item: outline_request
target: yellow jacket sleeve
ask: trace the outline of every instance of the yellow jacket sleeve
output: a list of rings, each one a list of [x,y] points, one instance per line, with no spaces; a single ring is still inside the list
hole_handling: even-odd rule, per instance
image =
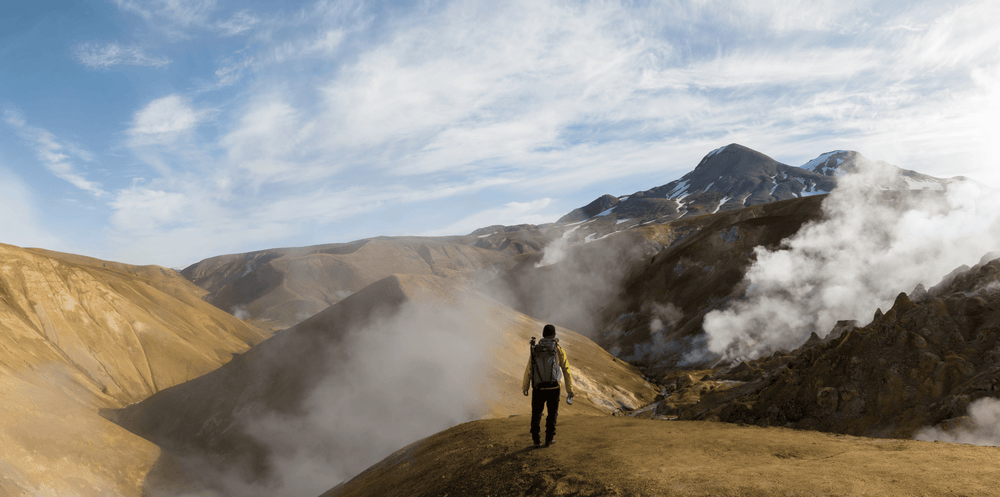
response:
[[[530,387],[531,377],[531,373],[532,373],[531,369],[532,365],[530,355],[523,377],[522,387],[522,391],[528,391]]]
[[[573,396],[572,380],[572,376],[567,356],[564,350],[559,345],[558,350],[558,356],[559,364],[563,372],[567,396]]]

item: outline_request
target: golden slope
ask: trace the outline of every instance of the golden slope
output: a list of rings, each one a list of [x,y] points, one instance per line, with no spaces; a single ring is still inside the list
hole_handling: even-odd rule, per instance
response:
[[[201,300],[193,287],[174,271],[156,267],[140,268],[86,258],[0,244],[0,373],[8,374],[54,364],[69,366],[79,372],[87,388],[113,405],[136,402],[159,390],[204,374],[227,362],[233,354],[241,352],[266,337],[263,332],[240,321]]]
[[[72,255],[0,244],[0,399],[0,496],[38,496],[173,495],[192,489],[171,458],[154,445],[106,420],[99,412],[140,400],[157,391],[212,370],[265,337],[262,331],[245,324],[198,298],[202,291],[171,270],[154,266],[138,267]]]
[[[539,449],[530,448],[526,416],[508,419],[477,421],[457,426],[407,446],[346,483],[324,493],[323,497],[457,496],[462,495],[524,496],[529,495],[574,496],[708,496],[712,495],[777,496],[995,495],[1000,455],[996,448],[896,440],[888,441],[804,431],[703,422],[638,420],[633,418],[573,416],[560,417],[556,446]]]

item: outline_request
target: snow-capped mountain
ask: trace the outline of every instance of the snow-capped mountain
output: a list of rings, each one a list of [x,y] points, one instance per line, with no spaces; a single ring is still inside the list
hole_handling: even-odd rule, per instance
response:
[[[825,153],[801,166],[801,168],[830,177],[838,178],[846,174],[861,171],[882,168],[896,174],[888,174],[887,181],[872,184],[877,188],[891,190],[944,190],[948,184],[966,178],[960,177],[943,179],[900,168],[882,161],[873,161],[854,151],[839,150]]]
[[[623,197],[603,196],[584,207],[576,209],[558,220],[557,224],[572,223],[603,216],[616,220],[657,221],[664,222],[679,218],[728,211],[765,203],[828,193],[836,187],[839,178],[846,174],[878,167],[887,172],[881,180],[874,180],[873,187],[885,190],[916,190],[925,189],[942,190],[950,183],[964,178],[942,179],[899,168],[881,161],[871,161],[857,152],[841,150],[825,153],[799,167],[790,166],[776,161],[767,155],[735,143],[710,151],[692,171],[670,183]]]

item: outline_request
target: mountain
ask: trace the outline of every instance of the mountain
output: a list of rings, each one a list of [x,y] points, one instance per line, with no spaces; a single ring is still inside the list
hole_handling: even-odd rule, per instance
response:
[[[662,222],[682,218],[728,211],[765,203],[828,193],[836,187],[839,178],[848,173],[878,169],[886,171],[871,186],[883,190],[943,189],[950,183],[964,178],[941,179],[893,166],[881,161],[872,161],[853,151],[837,151],[825,153],[798,168],[783,164],[762,153],[735,143],[709,152],[693,170],[678,179],[664,185],[622,197],[604,195],[585,207],[574,210],[558,220],[557,224],[577,223],[589,219],[599,236],[608,233],[608,221],[612,221],[618,230],[623,222],[626,227],[652,222]]]
[[[203,291],[173,271],[159,266],[133,266],[74,255],[0,244],[0,397],[0,447],[4,447],[0,465],[0,495],[110,495],[137,496],[160,491],[172,496],[197,487],[193,480],[177,470],[177,461],[158,447],[107,420],[102,415],[145,398],[155,392],[212,371],[266,337],[265,333],[202,301]]]
[[[325,460],[317,493],[354,474],[405,444],[458,423],[485,417],[504,417],[530,411],[528,400],[520,392],[530,336],[539,336],[543,323],[510,309],[477,292],[463,290],[449,279],[432,276],[398,275],[379,280],[299,324],[259,344],[216,371],[161,392],[117,412],[116,420],[124,427],[204,467],[215,467],[219,473],[205,477],[224,486],[228,475],[255,486],[261,495],[308,494],[288,490],[288,460]],[[587,338],[562,328],[557,334],[571,361],[577,401],[561,412],[599,414],[640,407],[652,401],[658,390],[646,382],[636,368],[616,359]]]
[[[433,275],[466,280],[481,271],[500,271],[518,252],[542,250],[547,238],[526,236],[530,229],[518,234],[519,239],[513,240],[501,233],[438,238],[418,237],[382,237],[351,242],[298,248],[284,248],[215,257],[201,261],[184,269],[180,274],[207,291],[206,300],[221,309],[248,319],[259,326],[273,330],[285,329],[313,315],[368,285],[393,274]]]
[[[871,161],[857,152],[839,150],[825,153],[801,166],[801,168],[827,176],[838,178],[850,173],[862,171],[868,171],[878,168],[884,169],[890,172],[885,181],[873,184],[877,188],[887,190],[944,190],[949,184],[966,179],[960,176],[947,179],[938,178],[913,171],[902,169],[882,161]]]

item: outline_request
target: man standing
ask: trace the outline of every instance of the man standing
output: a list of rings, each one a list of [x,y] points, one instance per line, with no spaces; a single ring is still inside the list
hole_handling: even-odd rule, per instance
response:
[[[522,388],[524,396],[528,396],[529,384],[532,388],[532,400],[531,434],[535,448],[540,446],[540,421],[543,409],[547,407],[545,447],[554,445],[554,438],[560,392],[559,380],[564,378],[567,392],[566,404],[573,404],[572,377],[565,351],[558,344],[555,327],[547,323],[543,328],[543,337],[536,345],[533,337],[531,343],[531,355],[524,374]]]

